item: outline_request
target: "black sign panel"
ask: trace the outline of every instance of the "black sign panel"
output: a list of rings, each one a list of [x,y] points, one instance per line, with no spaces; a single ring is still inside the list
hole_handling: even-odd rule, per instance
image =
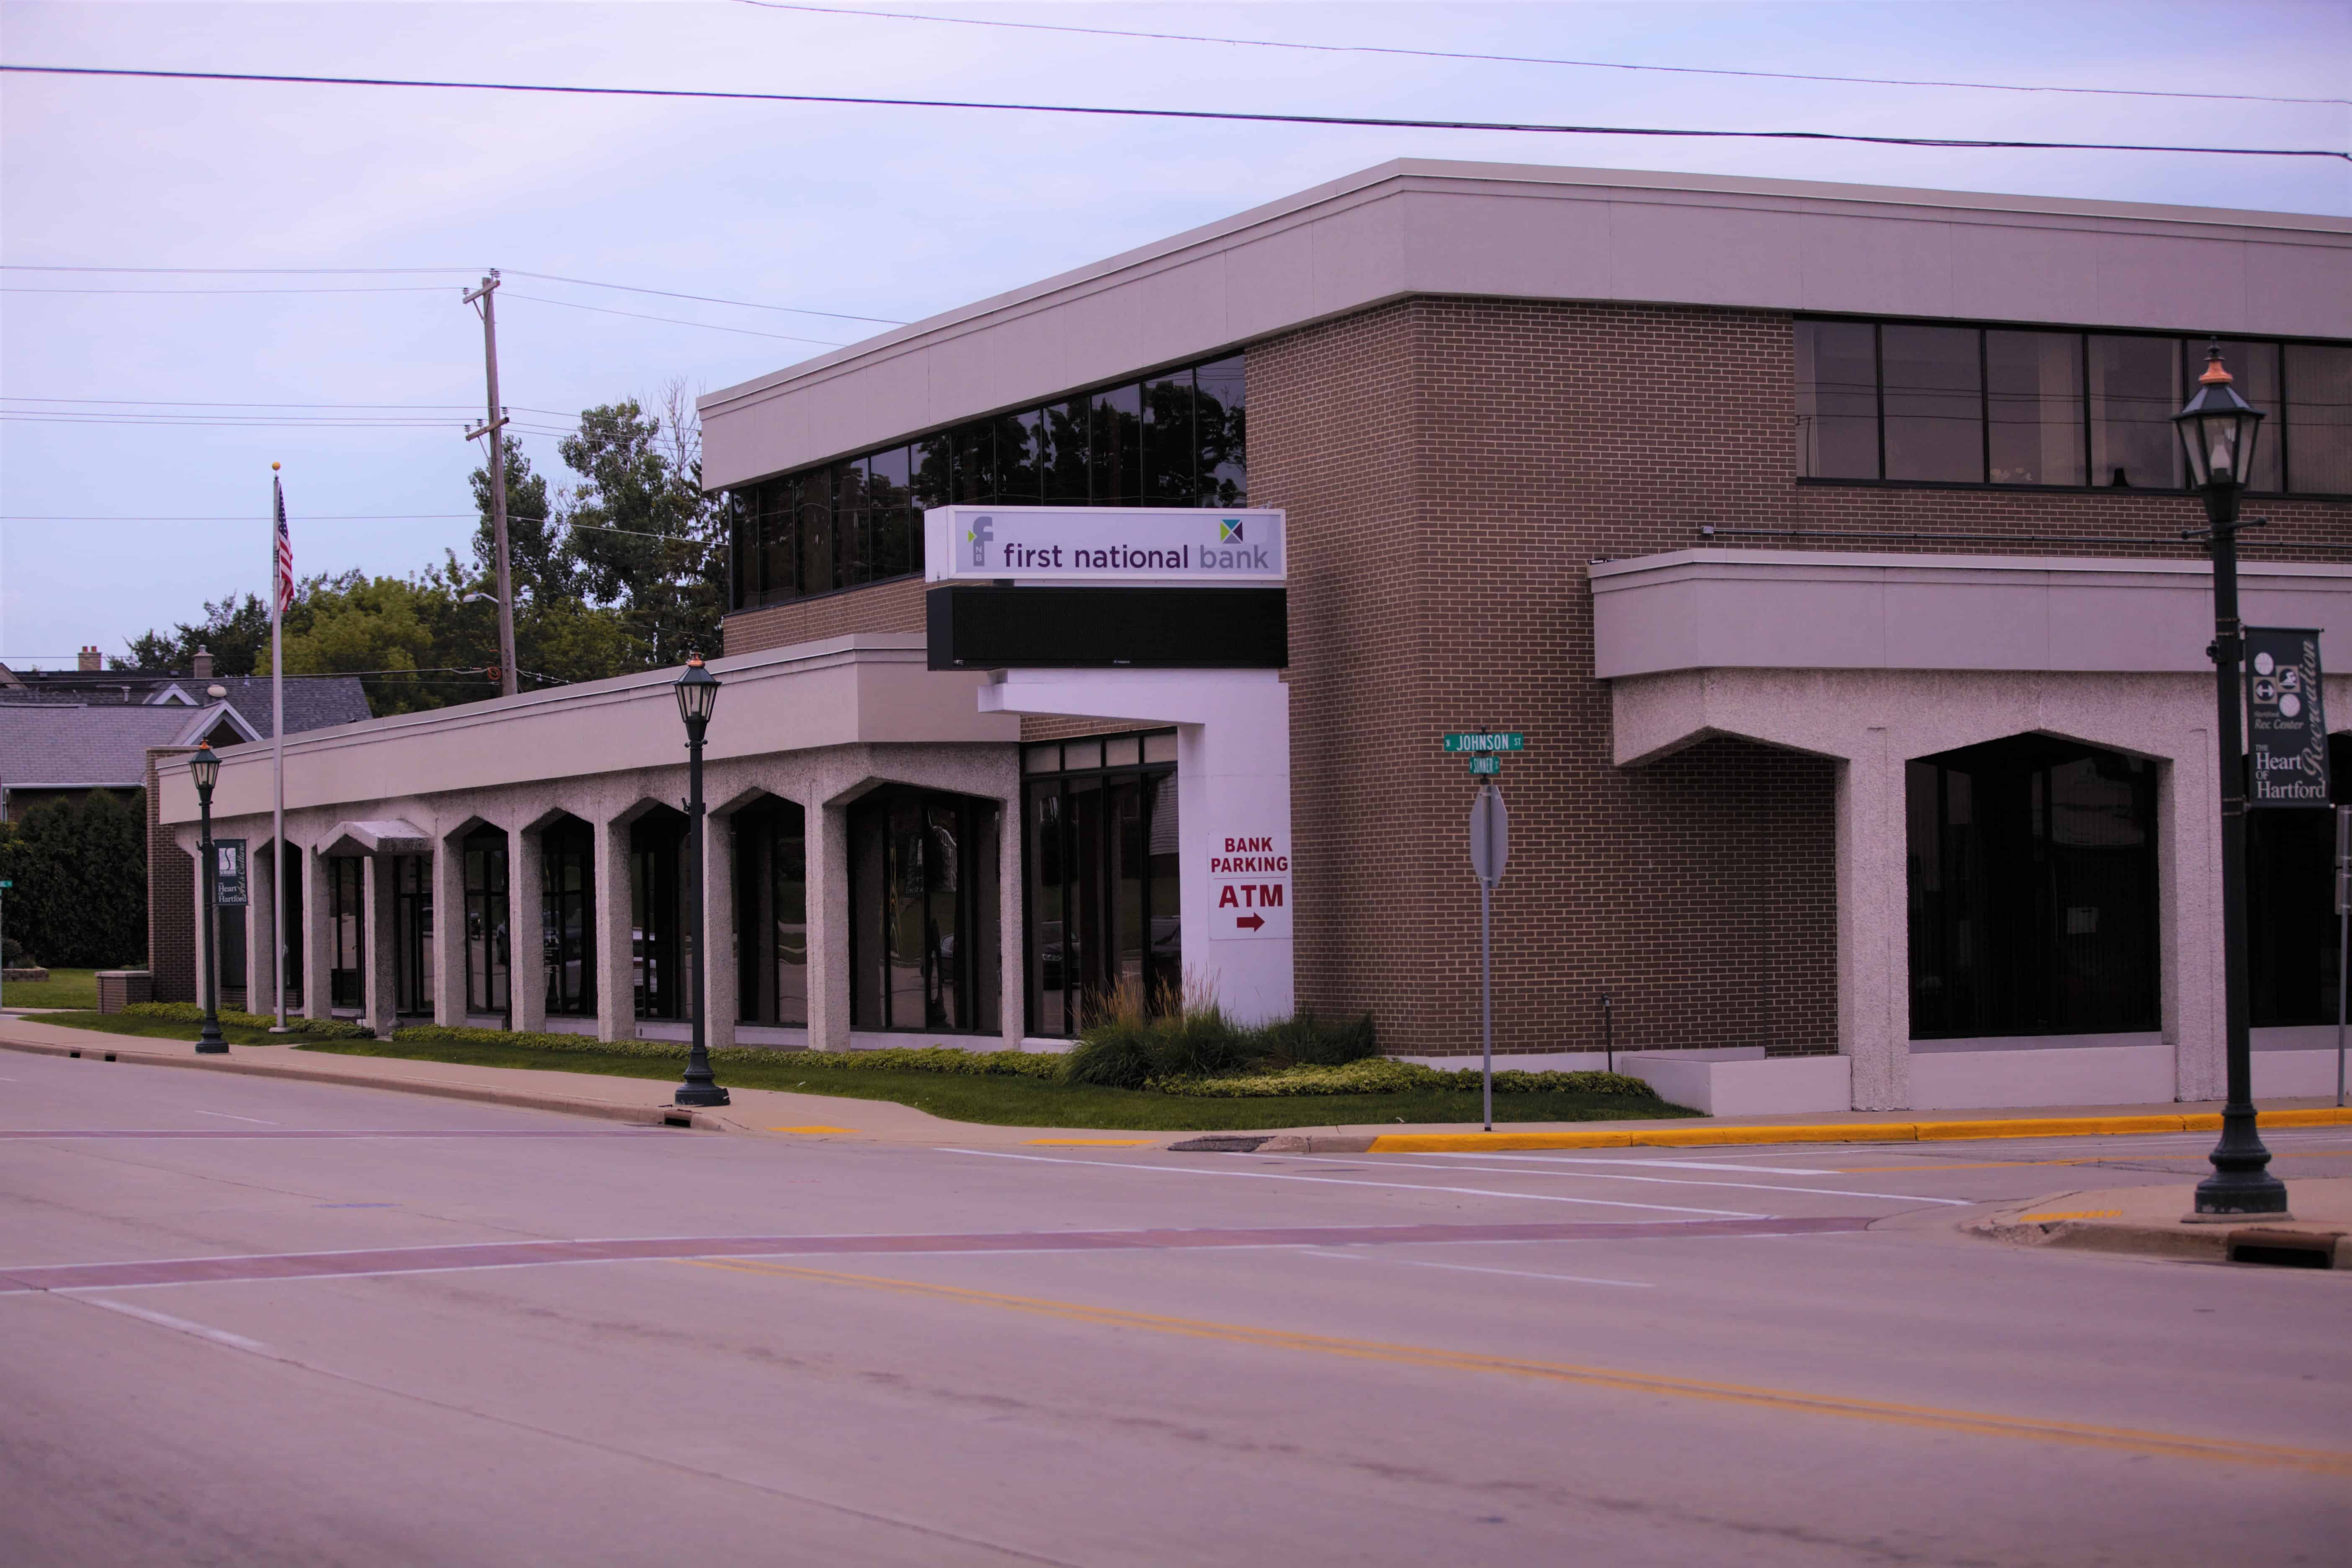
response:
[[[246,839],[215,839],[213,844],[216,858],[216,902],[222,907],[241,907],[248,903],[248,879]]]
[[[927,590],[928,664],[932,670],[1034,668],[1282,668],[1287,665],[1286,590],[1280,588],[1196,587],[1046,587],[944,584]]]
[[[2330,800],[2327,730],[2324,712],[2319,634],[2316,630],[2247,627],[2244,634],[2250,748],[2249,805],[2253,807],[2326,807]]]

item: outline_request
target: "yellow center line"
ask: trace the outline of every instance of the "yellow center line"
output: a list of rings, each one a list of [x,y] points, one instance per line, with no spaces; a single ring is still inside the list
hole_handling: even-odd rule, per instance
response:
[[[1157,1140],[1148,1139],[1063,1138],[1039,1138],[1024,1141],[1026,1146],[1136,1147],[1153,1146]]]
[[[2352,1453],[1891,1403],[1388,1342],[1360,1340],[1129,1310],[952,1286],[743,1259],[683,1259],[687,1266],[856,1287],[1029,1313],[1089,1325],[1435,1370],[1494,1373],[1633,1393],[1695,1399],[1991,1436],[2097,1447],[2147,1455],[2352,1475]]]
[[[765,1130],[804,1135],[841,1134],[856,1132],[856,1129],[817,1124],[772,1127]]]
[[[2020,1222],[2026,1223],[2120,1217],[2123,1211],[2116,1209],[2096,1209],[2029,1214],[2019,1216]]]

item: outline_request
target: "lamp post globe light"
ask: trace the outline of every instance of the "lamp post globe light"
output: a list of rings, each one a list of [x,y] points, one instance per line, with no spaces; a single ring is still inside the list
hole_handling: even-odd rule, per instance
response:
[[[219,1026],[217,1013],[217,860],[211,830],[210,808],[221,763],[207,742],[200,744],[189,766],[197,793],[200,809],[199,857],[202,866],[205,908],[202,933],[204,1018],[195,1049],[196,1054],[227,1054],[228,1047]]]
[[[698,653],[691,652],[674,689],[679,713],[687,731],[688,754],[688,825],[687,893],[688,907],[688,943],[687,960],[687,987],[690,1017],[690,1053],[682,1083],[674,1095],[675,1104],[690,1107],[723,1106],[730,1102],[728,1091],[715,1082],[708,1058],[703,968],[705,915],[702,885],[705,816],[702,785],[702,749],[721,683],[709,674]]]
[[[2236,536],[2240,504],[2263,416],[2236,392],[2217,342],[2212,345],[2196,393],[2174,420],[2186,453],[2190,484],[2200,495],[2209,517],[2208,540],[2212,561],[2216,633],[2210,654],[2215,662],[2220,765],[2226,1048],[2226,1100],[2221,1138],[2210,1157],[2214,1171],[2196,1190],[2193,1216],[2284,1215],[2287,1211],[2286,1186],[2267,1169],[2271,1154],[2260,1140],[2251,1090],[2249,967],[2246,896],[2247,786],[2241,700],[2242,643],[2238,601]]]

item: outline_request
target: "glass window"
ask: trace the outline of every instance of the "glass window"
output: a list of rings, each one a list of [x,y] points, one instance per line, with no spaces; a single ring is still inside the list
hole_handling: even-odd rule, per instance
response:
[[[2298,493],[2352,494],[2352,345],[2289,344],[2284,348],[2285,459],[2288,487]],[[2281,423],[2275,414],[2266,424]],[[2268,430],[2257,446],[2267,444]]]
[[[1144,383],[1141,389],[1144,492],[1149,504],[1192,507],[1197,500],[1195,471],[1199,450],[1194,429],[1194,391],[1192,372],[1186,370]]]
[[[1027,747],[1024,755],[1024,771],[1029,773],[1051,773],[1060,770],[1060,748],[1057,743]]]
[[[1042,493],[1044,414],[1038,409],[1001,416],[992,424],[996,467],[994,493],[986,499],[996,505],[1036,504]]]
[[[1244,358],[1239,354],[1196,368],[1195,419],[1198,446],[1199,505],[1239,507],[1246,504],[1246,424]]]
[[[1081,397],[1048,405],[1042,410],[1040,459],[1043,486],[1043,503],[1085,506],[1090,501],[1088,469],[1090,448],[1089,421],[1090,399]]]
[[[986,424],[963,426],[952,433],[953,460],[952,492],[955,501],[966,504],[994,504],[997,500],[994,468],[993,433]]]
[[[1798,473],[1805,478],[1872,479],[1880,478],[1877,419],[1876,328],[1866,322],[1801,321],[1796,322]]]
[[[903,575],[918,568],[913,538],[909,447],[896,447],[874,454],[867,459],[868,544],[867,576],[876,580]]]
[[[683,972],[683,906],[681,866],[688,821],[683,813],[665,807],[651,810],[630,827],[632,923],[635,1016],[641,1018],[680,1019],[690,1017]]]
[[[942,432],[914,444],[913,502],[919,509],[948,504],[955,498],[953,478],[955,434]]]
[[[819,468],[799,476],[796,499],[800,517],[796,542],[799,549],[798,592],[803,595],[825,592],[834,585],[834,479],[831,469]]]
[[[797,591],[797,526],[803,480],[794,479],[772,481],[759,488],[761,511],[759,531],[761,545],[760,589],[763,602],[775,602],[793,596]]]
[[[850,813],[852,1022],[858,1028],[993,1034],[999,1026],[999,868],[997,807],[990,801],[888,787],[860,799]]]
[[[1892,479],[1977,483],[1984,479],[1979,331],[1973,328],[1886,325],[1881,336],[1885,478]]]
[[[1102,744],[1099,741],[1066,742],[1064,746],[1064,765],[1066,770],[1075,771],[1098,768],[1103,765]]]
[[[869,530],[867,459],[857,458],[835,466],[835,528],[833,586],[846,588],[868,580],[868,533]]]
[[[1132,384],[1096,393],[1091,399],[1090,500],[1096,506],[1139,506],[1143,499],[1141,446],[1141,388]]]
[[[1156,1013],[1181,998],[1183,983],[1181,918],[1180,836],[1175,771],[1169,766],[1129,768],[1138,737],[1124,736],[1094,744],[1112,751],[1113,771],[1032,779],[1026,785],[1024,823],[1027,872],[1026,1007],[1029,1028],[1044,1035],[1074,1036],[1089,1016],[1119,999]],[[1172,734],[1141,738],[1172,742]]]
[[[2013,484],[2078,485],[2084,483],[2085,466],[2081,333],[1991,330],[1985,334],[1990,482]]]
[[[732,820],[737,910],[736,944],[740,1020],[744,1022],[791,1026],[807,1025],[807,949],[804,811],[797,803],[771,799],[736,813]]]
[[[1143,736],[1143,759],[1145,763],[1174,763],[1177,759],[1177,735],[1171,731]]]
[[[429,1016],[435,1010],[432,861],[427,856],[407,855],[390,858],[394,887],[395,1010],[397,1014]]]
[[[1140,745],[1138,737],[1129,736],[1106,740],[1103,743],[1104,765],[1111,767],[1137,765],[1140,760]]]
[[[354,1009],[365,1006],[365,983],[362,962],[366,938],[362,862],[356,857],[332,857],[325,862],[330,930],[330,1006]]]
[[[2091,482],[2094,486],[2138,489],[2179,489],[2183,481],[2181,454],[2171,420],[2184,401],[2180,387],[2180,354],[2176,339],[2092,333],[2087,340]]]
[[[542,960],[546,973],[545,1011],[551,1016],[584,1016],[595,1013],[595,977],[593,944],[593,863],[591,828],[581,819],[567,817],[543,830],[541,837],[542,888]]]

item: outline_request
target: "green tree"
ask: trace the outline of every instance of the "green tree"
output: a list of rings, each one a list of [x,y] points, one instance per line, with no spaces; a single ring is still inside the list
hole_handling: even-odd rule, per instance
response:
[[[84,797],[61,799],[32,806],[18,821],[0,824],[0,877],[15,883],[5,896],[6,933],[46,963],[65,967],[110,967],[143,963],[146,951],[147,887],[144,791],[133,790],[125,796],[96,789]]]
[[[617,609],[640,668],[681,662],[689,647],[717,651],[725,590],[722,513],[713,499],[702,494],[699,432],[682,383],[667,388],[662,410],[650,416],[635,399],[583,410],[577,432],[560,445],[562,458],[585,481],[572,491],[565,548],[577,563],[583,598]]]
[[[373,711],[379,716],[436,707],[495,692],[478,677],[452,676],[442,646],[457,606],[442,585],[423,580],[368,576],[355,572],[339,577],[314,579],[304,584],[300,617],[289,614],[285,639],[286,668],[289,674],[362,673]]]
[[[556,513],[546,478],[535,472],[518,440],[503,437],[509,534],[509,574],[519,604],[527,600],[551,601],[577,597],[576,566],[562,545],[563,519]],[[479,520],[472,545],[477,574],[488,592],[496,580],[495,528],[491,513],[489,476],[486,465],[472,471],[469,481]]]
[[[194,624],[178,623],[169,634],[152,629],[129,643],[129,657],[112,656],[108,667],[125,671],[186,674],[192,671],[194,655],[202,647],[214,655],[215,675],[244,676],[254,674],[266,658],[269,639],[268,607],[253,594],[205,604],[205,618]]]

